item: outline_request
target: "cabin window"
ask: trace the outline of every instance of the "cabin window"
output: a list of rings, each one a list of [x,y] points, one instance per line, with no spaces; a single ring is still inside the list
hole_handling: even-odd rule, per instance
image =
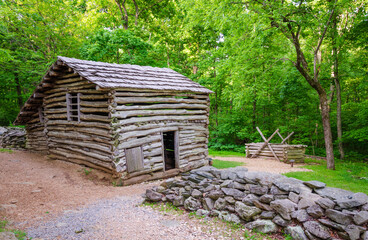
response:
[[[80,93],[68,93],[66,94],[67,108],[67,117],[68,121],[75,121],[80,122]]]
[[[176,168],[178,164],[178,148],[177,150],[178,143],[178,139],[177,141],[178,136],[178,132],[176,131],[171,131],[167,132],[163,132],[163,150],[164,160],[165,170],[168,170]]]
[[[130,173],[142,170],[143,168],[143,151],[141,147],[137,147],[133,148],[125,149],[125,153],[127,169],[128,173]]]
[[[43,108],[42,107],[38,108],[38,110],[40,123],[44,123],[44,121]]]

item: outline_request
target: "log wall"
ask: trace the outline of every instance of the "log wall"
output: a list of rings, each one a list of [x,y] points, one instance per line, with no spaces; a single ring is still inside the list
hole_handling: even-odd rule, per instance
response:
[[[32,115],[32,120],[29,121],[26,125],[26,133],[27,139],[26,144],[26,148],[30,150],[31,151],[40,153],[45,154],[47,154],[48,150],[47,138],[44,124],[45,123],[41,122],[39,113],[38,112]]]
[[[43,100],[43,104],[45,119],[45,125],[48,142],[49,152],[49,158],[68,161],[109,172],[114,172],[114,166],[112,163],[112,134],[110,128],[109,112],[108,108],[110,101],[109,102],[108,90],[97,90],[95,85],[83,79],[77,74],[61,74],[53,83],[53,87],[49,90],[45,92],[45,96]],[[67,97],[67,93],[79,93],[79,112],[80,110],[79,120],[68,120]]]
[[[292,159],[296,161],[294,162],[304,162],[305,156],[305,150],[307,146],[303,145],[298,145],[278,144],[274,144],[272,143],[270,144],[275,153],[280,160],[281,161],[289,163],[287,162]],[[252,143],[248,144],[244,144],[246,145],[246,157],[250,157],[265,143]],[[273,154],[267,146],[256,156],[260,158],[270,159],[274,159],[276,160]]]
[[[164,164],[162,134],[168,131],[177,131],[177,158],[176,166],[182,170],[194,168],[205,165],[208,154],[207,143],[208,145],[208,130],[209,98],[207,94],[180,93],[166,92],[156,92],[137,90],[116,90],[111,93],[113,97],[112,102],[109,108],[111,112],[112,122],[112,126],[114,133],[114,147],[113,156],[117,171],[123,172],[127,169],[124,149],[141,146],[143,153],[143,168],[139,171],[130,174],[126,173],[125,177],[129,178],[145,174],[151,174],[158,171],[164,171]]]

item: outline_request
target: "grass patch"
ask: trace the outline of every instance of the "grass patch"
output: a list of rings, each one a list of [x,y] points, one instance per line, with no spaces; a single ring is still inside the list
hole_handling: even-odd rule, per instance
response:
[[[0,148],[0,154],[2,152],[13,153],[13,150],[10,149]]]
[[[209,150],[209,155],[215,157],[215,156],[222,157],[245,157],[245,153],[243,153],[232,151],[221,151],[209,149],[208,152]]]
[[[27,234],[24,232],[19,230],[11,229],[7,229],[7,227],[6,227],[8,223],[9,222],[5,220],[1,220],[0,223],[0,232],[13,232],[18,239],[21,240],[26,239]]]
[[[212,166],[217,168],[219,169],[232,168],[230,167],[244,166],[244,163],[240,162],[232,161],[225,161],[221,160],[213,159],[213,164]]]
[[[313,172],[292,172],[284,174],[285,176],[292,177],[305,181],[314,180],[320,181],[326,183],[328,187],[333,187],[340,188],[348,190],[355,192],[362,192],[368,194],[368,164],[364,162],[358,162],[335,160],[335,164],[336,170],[328,170],[326,167],[326,161],[322,160],[315,160],[307,159],[306,162],[309,165],[302,167],[304,168],[313,170]]]

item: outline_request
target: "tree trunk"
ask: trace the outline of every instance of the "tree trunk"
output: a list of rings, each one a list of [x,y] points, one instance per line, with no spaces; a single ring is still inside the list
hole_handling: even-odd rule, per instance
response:
[[[322,119],[324,135],[326,153],[327,165],[327,169],[335,169],[334,159],[333,148],[332,133],[330,123],[329,105],[328,103],[327,94],[325,93],[319,93],[319,98],[320,102]]]
[[[340,159],[344,159],[344,153],[342,141],[342,129],[341,108],[341,88],[339,80],[338,69],[338,50],[336,45],[337,29],[337,14],[334,15],[333,24],[333,34],[332,38],[333,48],[333,57],[334,61],[333,70],[333,77],[335,85],[336,91],[336,98],[337,104],[336,108],[337,128],[337,134],[338,146],[340,155]]]
[[[18,73],[15,73],[15,81],[16,85],[17,99],[18,105],[20,110],[22,108],[23,104],[22,92],[20,83]]]
[[[256,115],[257,99],[257,93],[255,89],[254,91],[253,107],[252,121],[252,125],[253,131],[256,131]]]

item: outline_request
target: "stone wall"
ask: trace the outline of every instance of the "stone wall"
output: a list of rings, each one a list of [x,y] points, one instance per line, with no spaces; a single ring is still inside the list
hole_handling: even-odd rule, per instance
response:
[[[25,148],[26,142],[26,134],[24,129],[23,128],[11,127],[0,127],[0,148],[8,148],[21,149]]]
[[[368,220],[368,196],[363,193],[355,193],[342,189],[327,187],[324,183],[316,181],[303,182],[303,181],[277,174],[258,172],[248,172],[246,168],[240,167],[224,170],[219,170],[213,167],[206,166],[182,175],[181,179],[168,179],[159,186],[147,190],[145,195],[146,201],[155,201],[170,202],[177,206],[181,206],[190,211],[196,211],[197,215],[216,216],[227,221],[245,224],[246,228],[266,233],[284,232],[291,235],[293,239],[309,240],[320,239],[361,239],[368,240],[367,224]]]

